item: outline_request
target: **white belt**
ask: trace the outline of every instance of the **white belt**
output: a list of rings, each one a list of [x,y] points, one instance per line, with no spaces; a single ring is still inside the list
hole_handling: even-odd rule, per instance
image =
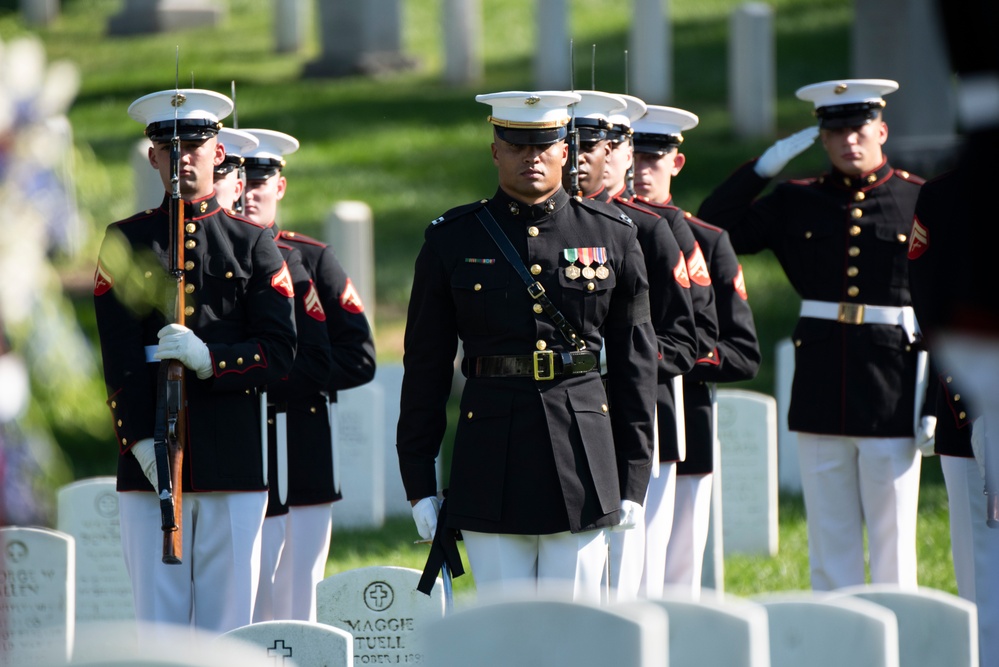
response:
[[[897,325],[905,330],[909,338],[910,342],[914,342],[918,329],[912,307],[882,306],[839,302],[840,303],[811,300],[803,300],[801,304],[800,317],[805,317],[837,321],[841,323],[858,325],[867,324],[874,324]]]
[[[158,345],[153,345],[149,346],[144,346],[145,358],[147,363],[159,363],[160,360],[155,358],[154,355],[158,349]]]

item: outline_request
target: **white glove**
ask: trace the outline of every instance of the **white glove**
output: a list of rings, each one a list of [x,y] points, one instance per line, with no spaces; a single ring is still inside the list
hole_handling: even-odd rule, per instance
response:
[[[158,331],[159,345],[153,357],[157,359],[176,359],[180,361],[188,368],[196,372],[198,379],[206,379],[212,376],[213,372],[211,356],[205,343],[188,328],[178,324],[169,324]]]
[[[640,504],[631,500],[623,499],[621,503],[619,514],[619,522],[615,528],[620,529],[629,529],[635,527],[644,514],[644,507]]]
[[[152,485],[154,490],[158,491],[158,477],[153,437],[140,440],[134,444],[130,451],[139,463],[145,475]]]
[[[755,173],[764,178],[773,178],[795,157],[803,152],[812,145],[819,134],[819,126],[811,126],[776,142],[761,155],[754,166]]]
[[[433,539],[437,528],[437,520],[440,509],[440,504],[437,497],[426,497],[417,502],[412,508],[413,517],[418,531],[422,539],[426,540]]]
[[[923,457],[927,457],[935,455],[934,447],[935,443],[935,430],[937,423],[937,417],[933,416],[923,416],[921,420],[915,436],[915,444],[920,451]]]

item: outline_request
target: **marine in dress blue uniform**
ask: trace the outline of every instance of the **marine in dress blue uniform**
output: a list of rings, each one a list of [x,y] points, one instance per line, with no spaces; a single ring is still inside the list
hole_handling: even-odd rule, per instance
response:
[[[488,588],[504,590],[526,583],[536,589],[569,588],[576,599],[598,600],[607,551],[603,529],[620,524],[644,498],[651,468],[657,344],[650,316],[646,271],[634,224],[617,209],[590,200],[570,197],[561,186],[561,170],[569,152],[565,143],[568,105],[580,97],[567,93],[510,91],[475,98],[492,106],[493,154],[500,186],[492,198],[450,210],[430,225],[416,262],[405,337],[404,373],[397,444],[402,477],[422,537],[437,531],[435,462],[445,430],[447,404],[458,340],[464,347],[463,372],[468,378],[461,398],[444,523],[462,532],[481,598]],[[487,215],[493,217],[532,276],[578,335],[575,339],[555,325],[479,221]],[[597,358],[603,346],[613,372],[605,389],[598,372]]]
[[[915,531],[920,461],[915,443],[918,350],[909,293],[906,250],[921,179],[890,165],[881,149],[889,133],[881,115],[885,95],[898,88],[892,80],[868,79],[820,82],[797,90],[798,97],[813,103],[820,123],[776,143],[758,159],[739,169],[703,202],[698,216],[727,230],[737,253],[753,253],[770,248],[803,301],[800,318],[793,334],[796,353],[788,426],[797,433],[808,524],[812,589],[825,590],[865,583],[863,523],[868,525],[871,581],[911,588],[916,585]],[[770,195],[758,196],[788,161],[811,145],[819,134],[833,167],[820,177],[779,183]]]
[[[160,206],[108,226],[95,275],[95,307],[110,408],[119,445],[117,487],[120,493],[122,543],[133,590],[137,618],[144,622],[189,625],[218,634],[250,622],[259,561],[259,530],[263,519],[267,485],[257,389],[290,371],[296,344],[291,275],[266,228],[234,216],[220,206],[213,195],[213,169],[225,158],[216,136],[221,121],[233,108],[228,98],[205,90],[170,90],[145,96],[132,103],[128,114],[143,124],[151,141],[150,161],[168,187],[170,146],[175,127],[181,140],[180,183],[184,217],[185,326],[173,324],[178,284],[169,273],[169,195]],[[155,479],[155,458],[152,452],[158,359],[178,358],[190,369],[185,375],[187,429],[182,476],[184,520],[184,552],[181,565],[162,564],[159,502],[149,479]]]
[[[659,447],[650,482],[651,499],[656,500],[658,489],[672,487],[675,465],[680,456],[675,437],[669,437],[677,431],[674,408],[673,379],[693,367],[697,352],[695,321],[685,260],[667,222],[660,217],[622,199],[610,199],[603,177],[612,148],[608,135],[612,130],[610,116],[627,111],[627,104],[623,97],[606,93],[585,90],[576,92],[583,98],[571,108],[580,141],[578,183],[582,196],[608,202],[630,217],[636,225],[649,279],[651,312],[659,347],[659,365],[657,377],[657,431]],[[633,599],[639,595],[646,559],[647,525],[646,518],[650,496],[647,492],[643,512],[637,514],[634,530],[614,531],[610,534],[609,583],[615,600]],[[660,503],[654,503],[653,512],[662,523],[669,525],[670,518]],[[571,171],[568,164],[563,170],[563,186],[571,190]],[[662,552],[667,538],[661,540]]]
[[[273,230],[279,247],[301,258],[303,279],[307,282],[300,320],[305,318],[328,352],[328,364],[303,359],[304,369],[270,391],[272,400],[283,405],[287,415],[287,495],[283,503],[272,494],[265,526],[264,548],[275,555],[270,572],[261,572],[261,592],[270,591],[271,604],[261,605],[258,620],[281,619],[316,621],[315,587],[325,575],[332,530],[332,503],[341,499],[334,446],[336,391],[361,385],[371,380],[375,370],[374,343],[359,295],[329,246],[296,233],[279,229],[276,224],[277,209],[288,187],[283,171],[288,156],[300,147],[296,138],[275,130],[249,129],[259,144],[244,155],[248,183],[246,207],[248,216]]]

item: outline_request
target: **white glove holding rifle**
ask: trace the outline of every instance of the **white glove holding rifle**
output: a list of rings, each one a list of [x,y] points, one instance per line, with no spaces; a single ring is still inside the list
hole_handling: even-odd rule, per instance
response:
[[[623,530],[635,528],[637,524],[644,514],[644,508],[642,504],[629,500],[625,499],[621,501],[619,513],[619,523],[611,528],[614,530]]]
[[[776,142],[761,155],[754,166],[754,170],[761,178],[773,178],[795,157],[807,150],[815,141],[819,134],[819,126],[811,126]]]
[[[440,503],[437,497],[426,497],[414,504],[412,508],[413,517],[418,531],[422,539],[427,540],[433,539],[437,528],[437,520],[440,509]]]
[[[198,379],[206,379],[212,376],[213,372],[211,356],[206,344],[187,327],[176,323],[164,327],[158,332],[159,344],[154,356],[157,359],[177,359],[186,367],[196,372]]]
[[[140,440],[134,444],[130,451],[139,463],[142,470],[156,492],[159,492],[158,483],[158,476],[153,437]]]
[[[915,435],[915,441],[916,445],[923,457],[927,457],[935,455],[935,430],[937,423],[937,417],[928,415],[921,418],[919,426]]]

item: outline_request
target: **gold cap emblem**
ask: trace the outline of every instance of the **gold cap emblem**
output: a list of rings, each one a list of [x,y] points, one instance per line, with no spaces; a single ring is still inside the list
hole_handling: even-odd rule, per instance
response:
[[[536,104],[541,101],[540,97],[536,95],[531,95],[525,99],[525,105],[532,106]]]
[[[848,88],[847,84],[843,83],[839,83],[834,89],[834,93],[838,95],[846,92]]]
[[[183,93],[177,92],[171,99],[171,105],[176,108],[184,105],[187,99]]]

